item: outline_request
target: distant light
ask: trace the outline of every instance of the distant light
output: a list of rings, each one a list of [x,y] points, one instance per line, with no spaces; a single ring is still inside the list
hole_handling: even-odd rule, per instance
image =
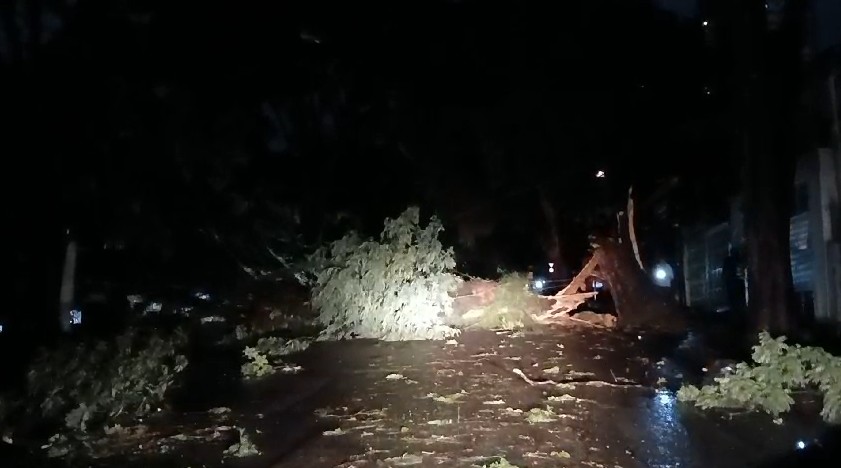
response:
[[[4,327],[1,323],[0,325],[0,332],[1,334],[4,330]]]
[[[144,297],[140,295],[136,294],[130,294],[132,295],[127,295],[126,298],[129,303],[131,309],[134,309],[135,306],[144,302]]]
[[[549,268],[553,268],[554,267],[554,263],[553,262],[549,262],[548,265]]]
[[[80,325],[82,322],[82,311],[77,309],[75,309],[70,311],[70,323],[73,325]]]
[[[673,268],[666,262],[660,262],[655,264],[651,272],[653,281],[658,287],[671,287],[671,284],[674,279]]]
[[[539,279],[534,281],[534,287],[537,289],[542,289],[544,286],[544,281]]]
[[[602,170],[600,170],[596,172],[596,178],[605,178],[605,172]]]
[[[208,317],[203,317],[200,319],[200,323],[204,324],[208,323],[217,322],[226,322],[226,318],[219,316],[206,316]]]
[[[195,299],[196,298],[205,301],[209,301],[211,297],[210,294],[203,292],[198,292],[194,294]]]
[[[597,289],[602,289],[604,286],[603,282],[598,280],[595,280],[593,283],[593,288],[599,290]]]
[[[796,443],[796,445],[797,449],[801,450],[805,449],[806,445],[804,441],[801,440]]]
[[[705,20],[705,21],[702,22],[702,25],[706,27],[707,25],[708,27],[709,22]]]
[[[548,273],[554,273],[554,271],[555,271],[553,267],[549,267],[548,271],[550,272]]]

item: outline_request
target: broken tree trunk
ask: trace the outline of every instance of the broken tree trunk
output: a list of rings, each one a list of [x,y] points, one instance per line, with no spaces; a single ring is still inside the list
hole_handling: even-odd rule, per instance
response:
[[[615,305],[619,326],[623,328],[645,328],[667,333],[680,333],[686,330],[687,320],[682,307],[667,294],[656,286],[637,263],[627,237],[623,240],[606,238],[602,238],[597,241],[593,256],[599,267],[600,275],[607,283]]]
[[[628,194],[628,205],[627,209],[628,213],[628,225],[629,237],[633,250],[635,258],[641,270],[645,270],[641,258],[636,238],[635,228],[634,203],[632,193],[633,187],[630,187]]]

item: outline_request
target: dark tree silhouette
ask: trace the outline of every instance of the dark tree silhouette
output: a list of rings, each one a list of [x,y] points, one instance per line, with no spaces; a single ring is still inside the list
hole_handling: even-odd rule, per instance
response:
[[[731,37],[734,85],[737,92],[735,101],[740,137],[736,143],[743,159],[743,187],[745,226],[747,248],[749,309],[754,329],[786,332],[797,326],[793,321],[793,292],[790,256],[790,218],[793,206],[797,145],[796,107],[800,89],[802,32],[805,10],[809,3],[805,1],[787,1],[783,11],[770,18],[764,0],[727,2],[727,24],[723,25]]]

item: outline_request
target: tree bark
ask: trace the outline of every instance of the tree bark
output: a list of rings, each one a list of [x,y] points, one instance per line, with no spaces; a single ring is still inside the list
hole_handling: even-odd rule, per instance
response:
[[[743,189],[748,272],[749,312],[754,329],[782,333],[788,332],[794,324],[791,319],[794,305],[790,254],[790,221],[793,205],[796,156],[794,116],[800,65],[800,27],[805,2],[790,2],[776,31],[769,30],[764,2],[760,0],[730,2],[733,19],[733,31],[738,97],[738,113],[741,124],[741,151],[743,159]]]
[[[640,268],[644,271],[645,269],[642,262],[636,237],[635,226],[634,203],[632,193],[633,187],[629,188],[627,208],[628,216],[628,227],[629,237],[635,258]]]
[[[619,327],[632,329],[643,328],[665,333],[683,333],[687,327],[686,317],[679,305],[672,300],[671,296],[660,291],[636,262],[632,249],[627,241],[621,242],[614,239],[603,238],[598,240],[594,255],[600,274],[608,284],[609,290],[615,305]]]

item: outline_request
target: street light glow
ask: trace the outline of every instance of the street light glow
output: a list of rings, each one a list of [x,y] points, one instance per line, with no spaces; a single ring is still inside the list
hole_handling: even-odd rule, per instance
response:
[[[667,276],[667,272],[661,267],[657,267],[655,271],[655,278],[659,280],[665,280]]]

